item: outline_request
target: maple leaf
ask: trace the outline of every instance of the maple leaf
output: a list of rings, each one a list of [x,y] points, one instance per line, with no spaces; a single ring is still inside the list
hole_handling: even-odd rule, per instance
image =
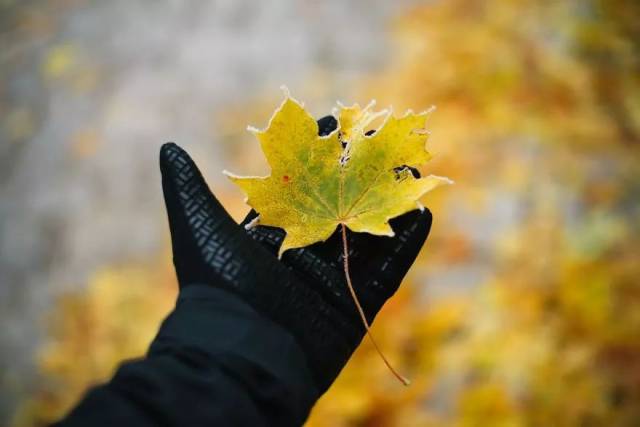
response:
[[[451,183],[449,179],[432,175],[416,179],[409,168],[422,165],[431,158],[425,147],[429,133],[423,128],[432,109],[418,114],[408,111],[400,118],[395,117],[388,111],[372,112],[373,102],[362,110],[357,103],[349,108],[341,105],[333,112],[338,120],[338,128],[326,136],[318,136],[318,126],[315,119],[285,89],[285,99],[272,117],[264,130],[250,129],[257,137],[271,169],[271,175],[264,177],[240,177],[224,171],[247,195],[247,203],[258,212],[259,218],[253,223],[285,229],[286,236],[280,248],[279,256],[288,249],[306,246],[329,238],[339,224],[343,224],[353,231],[390,236],[395,234],[387,221],[412,209],[424,209],[418,199],[440,184]],[[377,118],[382,118],[382,124],[376,129],[367,129]]]

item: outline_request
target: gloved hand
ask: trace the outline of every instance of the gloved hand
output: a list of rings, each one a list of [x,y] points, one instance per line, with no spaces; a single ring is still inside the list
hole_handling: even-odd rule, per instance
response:
[[[281,326],[293,335],[304,352],[318,390],[322,393],[329,387],[362,339],[365,331],[346,285],[342,263],[342,244],[338,231],[326,241],[303,248],[287,251],[279,261],[276,253],[285,233],[281,229],[259,226],[248,231],[243,226],[257,215],[252,211],[240,225],[235,223],[211,192],[193,161],[185,151],[173,143],[167,143],[161,148],[160,159],[163,189],[170,226],[174,263],[181,291],[194,284],[205,284],[234,293],[260,313]],[[382,237],[361,233],[348,233],[352,282],[368,319],[372,321],[386,300],[394,294],[425,241],[431,226],[432,214],[427,209],[411,212],[390,221],[396,237]],[[326,135],[336,128],[336,120],[330,116],[319,120],[319,134]]]

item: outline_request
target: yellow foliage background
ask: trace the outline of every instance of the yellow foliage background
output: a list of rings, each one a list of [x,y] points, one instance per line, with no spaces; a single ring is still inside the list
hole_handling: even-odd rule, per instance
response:
[[[436,191],[424,201],[435,214],[431,236],[398,295],[385,306],[373,329],[390,359],[414,381],[408,389],[397,384],[366,340],[328,393],[320,399],[307,424],[311,426],[640,426],[640,208],[637,201],[640,194],[640,3],[633,0],[541,2],[530,0],[452,0],[421,3],[390,19],[392,51],[384,68],[359,81],[356,92],[361,103],[373,98],[400,111],[438,105],[430,121],[432,161],[423,171],[453,178],[457,185]],[[67,411],[88,385],[107,378],[121,360],[142,354],[175,299],[176,287],[168,253],[154,259],[99,269],[87,285],[86,292],[63,296],[50,316],[49,341],[40,352],[41,385],[21,406],[15,425],[42,425]],[[229,143],[225,147],[231,166],[256,167],[257,147],[243,133],[248,121],[266,116],[273,105],[259,95],[253,102],[226,109],[219,131]],[[47,73],[57,74],[69,64],[65,50],[52,54]],[[238,193],[220,195],[238,219],[244,211]]]

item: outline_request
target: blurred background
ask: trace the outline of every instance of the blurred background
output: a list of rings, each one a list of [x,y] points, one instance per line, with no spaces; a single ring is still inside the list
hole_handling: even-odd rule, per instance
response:
[[[282,83],[318,117],[329,113],[336,100],[394,106],[396,112],[438,106],[430,121],[432,160],[422,171],[453,178],[457,185],[439,189],[424,198],[434,215],[432,234],[397,297],[386,305],[373,328],[388,355],[414,382],[408,389],[397,384],[366,340],[335,384],[313,410],[308,426],[640,426],[640,3],[635,0],[572,0],[545,2],[530,0],[271,1],[178,1],[0,0],[0,425],[41,426],[64,414],[90,384],[107,379],[121,360],[141,355],[174,302],[176,287],[157,163],[159,145],[171,139],[185,147],[199,164],[213,191],[237,220],[247,212],[242,194],[223,177],[221,169],[253,175],[268,172],[256,140],[245,130],[247,125],[263,127],[282,98]]]

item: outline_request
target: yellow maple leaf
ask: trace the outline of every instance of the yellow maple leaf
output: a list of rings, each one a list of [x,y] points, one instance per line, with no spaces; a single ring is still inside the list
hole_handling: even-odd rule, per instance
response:
[[[356,104],[350,107],[339,106],[335,113],[339,124],[336,130],[325,136],[318,136],[318,126],[315,119],[285,89],[285,98],[264,130],[250,129],[257,137],[271,169],[271,175],[264,177],[240,177],[224,171],[247,195],[247,203],[260,214],[256,223],[282,228],[286,233],[279,255],[288,249],[306,246],[313,243],[326,240],[341,223],[353,231],[390,236],[394,235],[388,220],[414,209],[422,209],[419,198],[440,184],[451,183],[449,179],[432,175],[416,179],[408,167],[416,167],[427,162],[431,158],[425,147],[428,136],[425,123],[432,109],[418,114],[408,111],[400,118],[394,117],[390,111],[372,112],[373,102],[363,109]],[[383,123],[372,134],[367,127],[378,117],[383,117]]]

